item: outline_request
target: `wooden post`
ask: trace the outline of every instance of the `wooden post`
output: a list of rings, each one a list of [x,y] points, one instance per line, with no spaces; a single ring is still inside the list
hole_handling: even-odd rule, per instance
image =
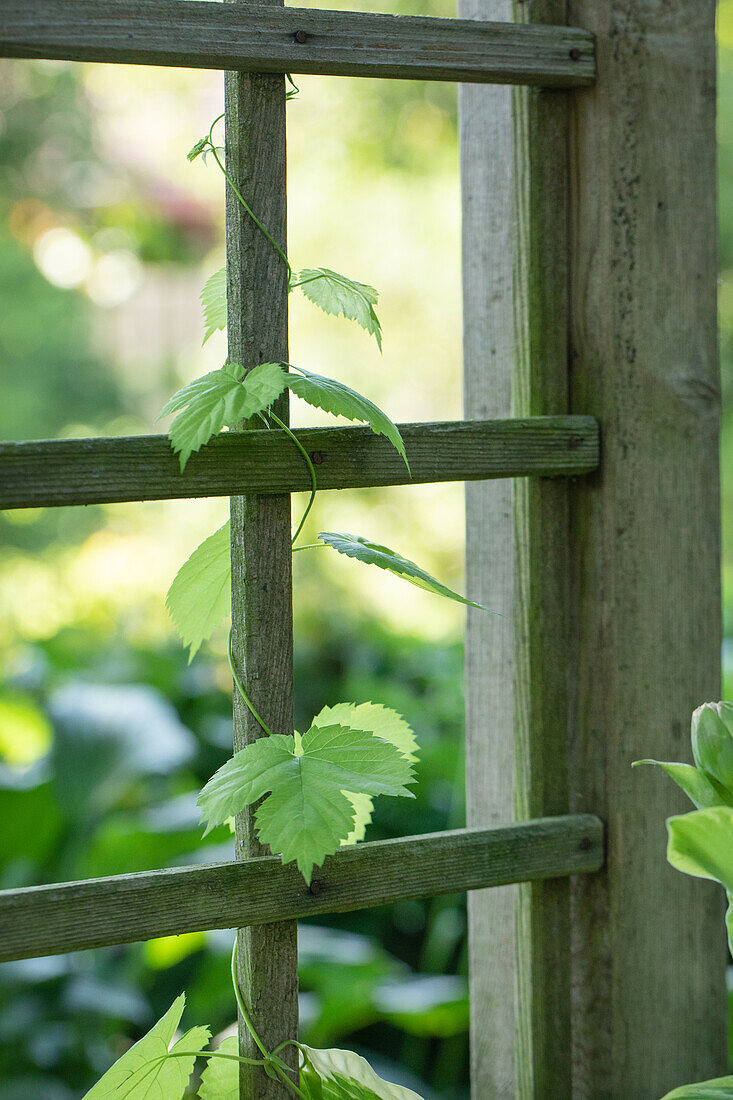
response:
[[[601,471],[577,482],[571,500],[573,552],[571,786],[574,809],[591,807],[608,823],[606,871],[574,884],[574,1097],[656,1100],[672,1087],[725,1071],[724,932],[719,888],[678,874],[665,864],[665,816],[691,807],[660,774],[630,768],[636,757],[690,760],[689,718],[695,704],[718,698],[720,647],[718,440],[719,392],[716,333],[716,208],[714,0],[569,0],[568,21],[597,34],[598,84],[571,97],[573,117],[571,219],[571,397],[573,410],[596,415],[602,424]]]
[[[293,729],[293,667],[290,496],[253,494],[231,499],[233,654],[243,683],[256,708],[274,733],[291,733]],[[226,167],[255,213],[282,248],[286,247],[286,168],[285,89],[282,75],[226,74]],[[227,186],[228,341],[230,361],[249,368],[262,362],[288,360],[287,307],[287,269],[282,259]],[[297,1038],[297,925],[292,921],[241,929],[238,934],[239,984],[259,1035],[269,1051],[286,1038]],[[261,1069],[242,1067],[240,1078],[241,1100],[285,1100],[292,1095],[288,1087],[267,1077]],[[262,730],[234,688],[234,747],[236,751],[263,734]],[[236,851],[240,859],[265,853],[255,836],[253,810],[247,810],[236,819]],[[260,1056],[240,1019],[240,1052],[247,1057]],[[288,420],[286,396],[278,401],[276,410],[281,419]],[[289,1046],[280,1055],[296,1067],[297,1052]]]

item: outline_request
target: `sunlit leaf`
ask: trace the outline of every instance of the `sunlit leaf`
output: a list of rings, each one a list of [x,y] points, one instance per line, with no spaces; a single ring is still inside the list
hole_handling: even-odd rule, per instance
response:
[[[367,827],[371,822],[374,810],[374,801],[369,795],[345,791],[344,793],[351,803],[353,810],[353,824],[350,832],[341,842],[341,846],[350,846],[364,840]]]
[[[634,762],[633,766],[648,764],[655,765],[662,768],[687,795],[696,807],[701,810],[720,805],[730,804],[712,784],[704,772],[689,764],[646,759]]]
[[[223,267],[212,275],[207,281],[201,293],[201,299],[204,317],[205,334],[203,343],[205,343],[215,331],[225,329],[227,325],[226,267]]]
[[[198,546],[178,571],[167,594],[166,605],[176,629],[185,645],[190,647],[189,661],[193,657],[204,641],[208,640],[215,628],[230,611],[231,599],[230,525],[228,520],[223,526]]]
[[[207,1027],[194,1027],[171,1047],[172,1040],[181,1018],[186,998],[181,994],[162,1018],[149,1032],[123,1055],[85,1095],[84,1100],[181,1100],[188,1084],[197,1056],[209,1041],[210,1033]],[[187,1053],[190,1057],[165,1058],[170,1050],[177,1055]]]
[[[311,405],[337,416],[342,416],[350,420],[368,423],[374,433],[386,436],[404,460],[409,471],[409,466],[402,438],[395,424],[371,401],[354,390],[340,382],[311,373],[301,368],[295,368],[301,373],[288,375],[287,384],[294,393]]]
[[[339,532],[322,532],[318,536],[323,542],[340,553],[388,571],[423,589],[469,606],[486,610],[482,605],[471,601],[443,585],[417,565],[385,546],[371,542],[363,537]]]
[[[255,819],[261,840],[286,863],[295,860],[306,882],[310,882],[313,867],[322,863],[325,856],[336,851],[353,827],[353,808],[343,790],[374,795],[412,796],[405,786],[414,779],[411,764],[394,746],[370,734],[341,725],[313,727],[302,737],[282,735],[263,737],[241,750],[209,780],[198,799],[208,831],[251,804],[268,795],[257,810]]]
[[[417,744],[414,733],[408,723],[396,712],[379,704],[367,702],[361,704],[341,703],[331,707],[324,707],[313,721],[313,727],[339,723],[369,732],[395,745],[410,762],[417,761]],[[363,840],[374,810],[373,800],[369,795],[346,791],[346,795],[354,808],[354,820],[352,830],[342,843],[345,847]]]
[[[206,1059],[206,1064],[201,1077],[201,1084],[198,1094],[199,1100],[239,1100],[239,1064],[235,1061],[227,1059],[214,1057]],[[220,1053],[235,1055],[239,1053],[237,1036],[229,1036],[222,1041],[217,1049]]]
[[[312,727],[320,727],[338,723],[370,733],[393,744],[411,762],[417,761],[418,744],[413,731],[408,722],[395,711],[383,705],[368,701],[360,704],[346,702],[324,707],[313,720]]]
[[[323,1100],[424,1100],[411,1089],[384,1080],[372,1068],[366,1060],[353,1052],[334,1048],[321,1050],[301,1044],[301,1048],[310,1065],[321,1078]]]
[[[374,309],[378,300],[378,293],[376,289],[368,285],[357,282],[326,268],[304,269],[298,273],[294,285],[300,286],[305,296],[325,312],[337,316],[341,316],[355,321],[370,334],[374,336],[381,352],[381,325]]]
[[[231,363],[194,381],[176,393],[162,409],[160,417],[179,412],[168,432],[174,451],[180,453],[180,464],[183,471],[189,457],[225,426],[232,426],[265,410],[284,390],[286,383],[286,373],[279,363],[264,363],[255,367],[242,378],[243,368]]]

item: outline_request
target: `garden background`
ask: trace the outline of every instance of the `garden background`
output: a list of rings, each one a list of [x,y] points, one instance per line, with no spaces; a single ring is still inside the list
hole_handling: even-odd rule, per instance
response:
[[[190,666],[163,607],[168,584],[189,552],[227,517],[226,499],[0,512],[0,888],[231,858],[232,838],[222,829],[201,840],[196,791],[231,752],[230,687],[223,628]],[[0,439],[149,434],[163,403],[177,387],[223,361],[226,340],[218,333],[204,346],[198,295],[205,279],[223,263],[223,180],[214,165],[189,164],[185,154],[222,108],[223,78],[218,73],[0,60]],[[378,402],[396,421],[452,419],[461,416],[460,215],[455,85],[303,77],[289,108],[289,254],[296,267],[327,266],[379,288],[385,355],[360,329],[321,314],[297,295],[291,301],[291,359],[353,385]],[[345,559],[314,553],[295,558],[296,725],[336,700],[381,701],[408,717],[422,745],[417,800],[379,800],[370,839],[463,825],[463,614],[461,608]],[[348,1045],[366,1054],[379,1070],[436,1100],[468,1098],[465,897],[447,897],[302,923],[300,933],[301,1037],[313,1045]],[[234,1020],[228,972],[231,934],[216,932],[0,966],[0,1100],[77,1100],[94,1079],[186,989],[189,1021],[210,1022],[218,1034]],[[463,488],[460,484],[322,494],[308,528],[357,531],[414,558],[452,588],[463,585]],[[719,11],[723,543],[725,697],[733,698],[733,0],[721,0]],[[448,0],[401,0],[381,8],[403,14],[454,15]],[[293,424],[318,423],[318,414],[293,402]]]

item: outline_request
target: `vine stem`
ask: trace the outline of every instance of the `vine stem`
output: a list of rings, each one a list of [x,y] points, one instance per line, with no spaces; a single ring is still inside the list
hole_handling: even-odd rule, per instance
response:
[[[272,736],[272,732],[258,713],[246,692],[240,680],[234,664],[233,647],[233,631],[230,625],[228,637],[227,652],[229,665],[234,682],[249,710],[264,731],[270,736]]]
[[[253,1040],[265,1059],[264,1067],[271,1066],[298,1097],[307,1100],[305,1095],[289,1076],[285,1064],[277,1056],[277,1052],[284,1047],[285,1043],[281,1044],[272,1054],[268,1053],[255,1028],[249,1012],[242,997],[237,978],[237,943],[236,938],[232,949],[231,966],[231,976],[233,988],[238,1008],[244,1022]],[[252,1064],[260,1064],[258,1061]]]
[[[236,938],[233,946],[230,966],[232,983],[236,1001],[239,1011],[252,1038],[258,1048],[265,1058],[269,1059],[269,1054],[255,1029],[248,1010],[242,997],[238,982],[237,973],[237,942]]]
[[[225,115],[221,114],[212,123],[209,131],[208,140],[209,147],[219,168],[245,210],[260,230],[272,245],[285,263],[288,273],[288,281],[292,280],[293,272],[287,256],[281,247],[262,223],[257,217],[242,195],[220,159],[212,137],[214,127]]]
[[[295,549],[294,545],[303,528],[314,502],[317,491],[317,481],[315,469],[312,461],[307,451],[289,427],[272,411],[268,414],[278,426],[285,431],[288,436],[302,454],[308,466],[311,479],[311,489],[309,501],[295,532],[291,540],[291,545]]]

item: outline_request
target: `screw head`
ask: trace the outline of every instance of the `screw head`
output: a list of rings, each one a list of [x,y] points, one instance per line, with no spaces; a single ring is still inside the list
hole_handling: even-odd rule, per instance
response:
[[[319,465],[324,462],[325,456],[323,452],[319,451],[313,451],[310,456],[312,461],[314,465]]]
[[[302,44],[306,43],[307,38],[307,34],[304,30],[300,29],[294,33],[294,39],[297,43]]]
[[[572,60],[577,61],[581,59],[582,55],[581,50],[576,47],[570,49],[569,56]]]
[[[323,888],[323,883],[319,880],[313,879],[309,886],[309,893],[314,896],[318,896],[321,892]]]

